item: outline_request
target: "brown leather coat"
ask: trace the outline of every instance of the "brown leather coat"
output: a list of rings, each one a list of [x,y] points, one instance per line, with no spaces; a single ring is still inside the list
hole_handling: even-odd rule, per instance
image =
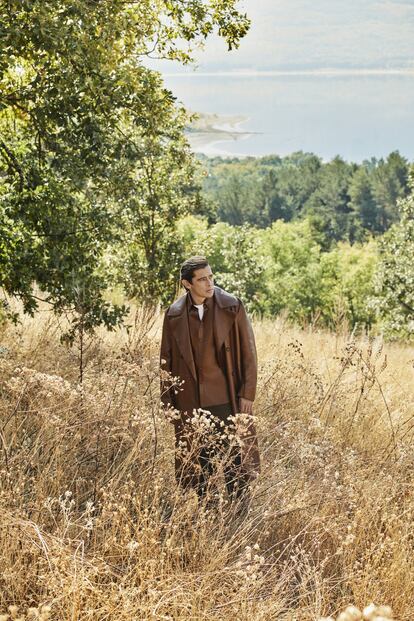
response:
[[[239,299],[220,288],[215,286],[214,338],[219,363],[227,378],[233,414],[240,412],[238,398],[242,397],[251,401],[255,399],[257,376],[257,358],[254,334],[243,305]],[[186,305],[187,293],[171,305],[166,311],[163,326],[160,356],[161,360],[161,368],[183,381],[181,388],[168,390],[165,383],[161,381],[161,399],[165,406],[169,404],[182,413],[181,419],[175,426],[177,435],[188,417],[198,405],[197,376],[191,346]],[[259,455],[256,431],[252,421],[248,426],[244,439],[243,461],[248,472],[254,477],[259,472]]]

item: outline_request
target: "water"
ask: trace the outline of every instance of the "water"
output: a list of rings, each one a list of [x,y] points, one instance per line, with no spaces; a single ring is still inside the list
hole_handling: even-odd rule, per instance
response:
[[[166,84],[187,107],[193,111],[226,115],[242,115],[248,119],[237,129],[258,133],[236,140],[231,139],[197,147],[199,151],[210,154],[259,156],[274,153],[282,156],[300,150],[316,153],[326,161],[338,154],[349,161],[360,162],[365,158],[386,156],[392,151],[397,150],[409,159],[414,161],[414,74],[403,75],[279,75],[275,76],[195,75],[173,75],[164,77]]]

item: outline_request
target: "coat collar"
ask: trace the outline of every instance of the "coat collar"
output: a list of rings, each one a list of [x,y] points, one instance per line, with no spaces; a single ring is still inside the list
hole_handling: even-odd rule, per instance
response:
[[[188,294],[185,294],[172,304],[166,314],[170,319],[171,331],[175,338],[180,351],[195,381],[197,381],[197,375],[193,358],[191,344],[187,313],[186,308]],[[235,320],[239,304],[239,300],[219,287],[215,286],[215,291],[214,296],[216,308],[214,323],[214,336],[217,352],[219,352]],[[217,314],[217,307],[222,311]]]
[[[217,286],[214,287],[215,292],[214,295],[215,301],[218,306],[223,309],[239,305],[239,302],[237,298]],[[189,294],[187,293],[174,302],[169,308],[167,315],[170,317],[174,317],[182,315],[186,309],[186,304],[187,298]]]

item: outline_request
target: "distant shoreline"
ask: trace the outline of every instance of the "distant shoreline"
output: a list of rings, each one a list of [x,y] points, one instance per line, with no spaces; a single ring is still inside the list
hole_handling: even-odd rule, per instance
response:
[[[198,118],[186,129],[186,134],[193,151],[197,153],[202,153],[206,155],[233,155],[217,148],[217,145],[224,142],[237,141],[247,138],[257,132],[244,131],[240,129],[243,124],[249,121],[249,117],[238,115],[233,115],[229,116],[214,114],[205,114],[199,113]]]
[[[385,68],[379,69],[348,69],[329,68],[325,69],[293,70],[242,70],[197,72],[199,71],[185,72],[163,73],[163,77],[185,78],[200,77],[231,77],[235,78],[242,77],[284,77],[295,76],[304,77],[308,76],[313,77],[358,77],[381,76],[409,76],[414,77],[414,68],[401,68],[389,69]]]
[[[209,157],[256,157],[275,153],[282,155],[300,151],[316,153],[325,160],[330,160],[338,154],[345,159],[356,163],[372,157],[384,157],[396,150],[412,161],[414,157],[414,127],[412,123],[412,112],[414,104],[414,78],[404,76],[390,76],[386,78],[333,78],[328,77],[233,79],[170,80],[169,87],[190,111],[202,110],[207,112],[187,129],[187,139],[195,153],[204,153]],[[207,114],[213,110],[217,114]]]

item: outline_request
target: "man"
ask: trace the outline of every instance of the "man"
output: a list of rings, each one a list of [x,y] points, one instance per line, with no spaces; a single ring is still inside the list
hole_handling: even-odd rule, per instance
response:
[[[215,471],[217,461],[222,460],[228,493],[232,499],[245,495],[249,483],[259,473],[259,455],[256,432],[251,418],[255,396],[257,377],[257,361],[254,334],[242,303],[239,299],[214,285],[214,278],[207,260],[203,257],[195,256],[185,261],[181,268],[181,282],[187,292],[166,310],[163,326],[160,357],[162,370],[180,381],[174,385],[163,377],[161,383],[161,399],[164,406],[174,408],[178,413],[174,421],[176,446],[176,477],[181,486],[194,488],[200,497],[205,496],[210,477]],[[239,424],[239,442],[234,442],[236,428],[233,417],[237,414],[244,420],[241,436]],[[197,411],[211,433],[200,436]]]

